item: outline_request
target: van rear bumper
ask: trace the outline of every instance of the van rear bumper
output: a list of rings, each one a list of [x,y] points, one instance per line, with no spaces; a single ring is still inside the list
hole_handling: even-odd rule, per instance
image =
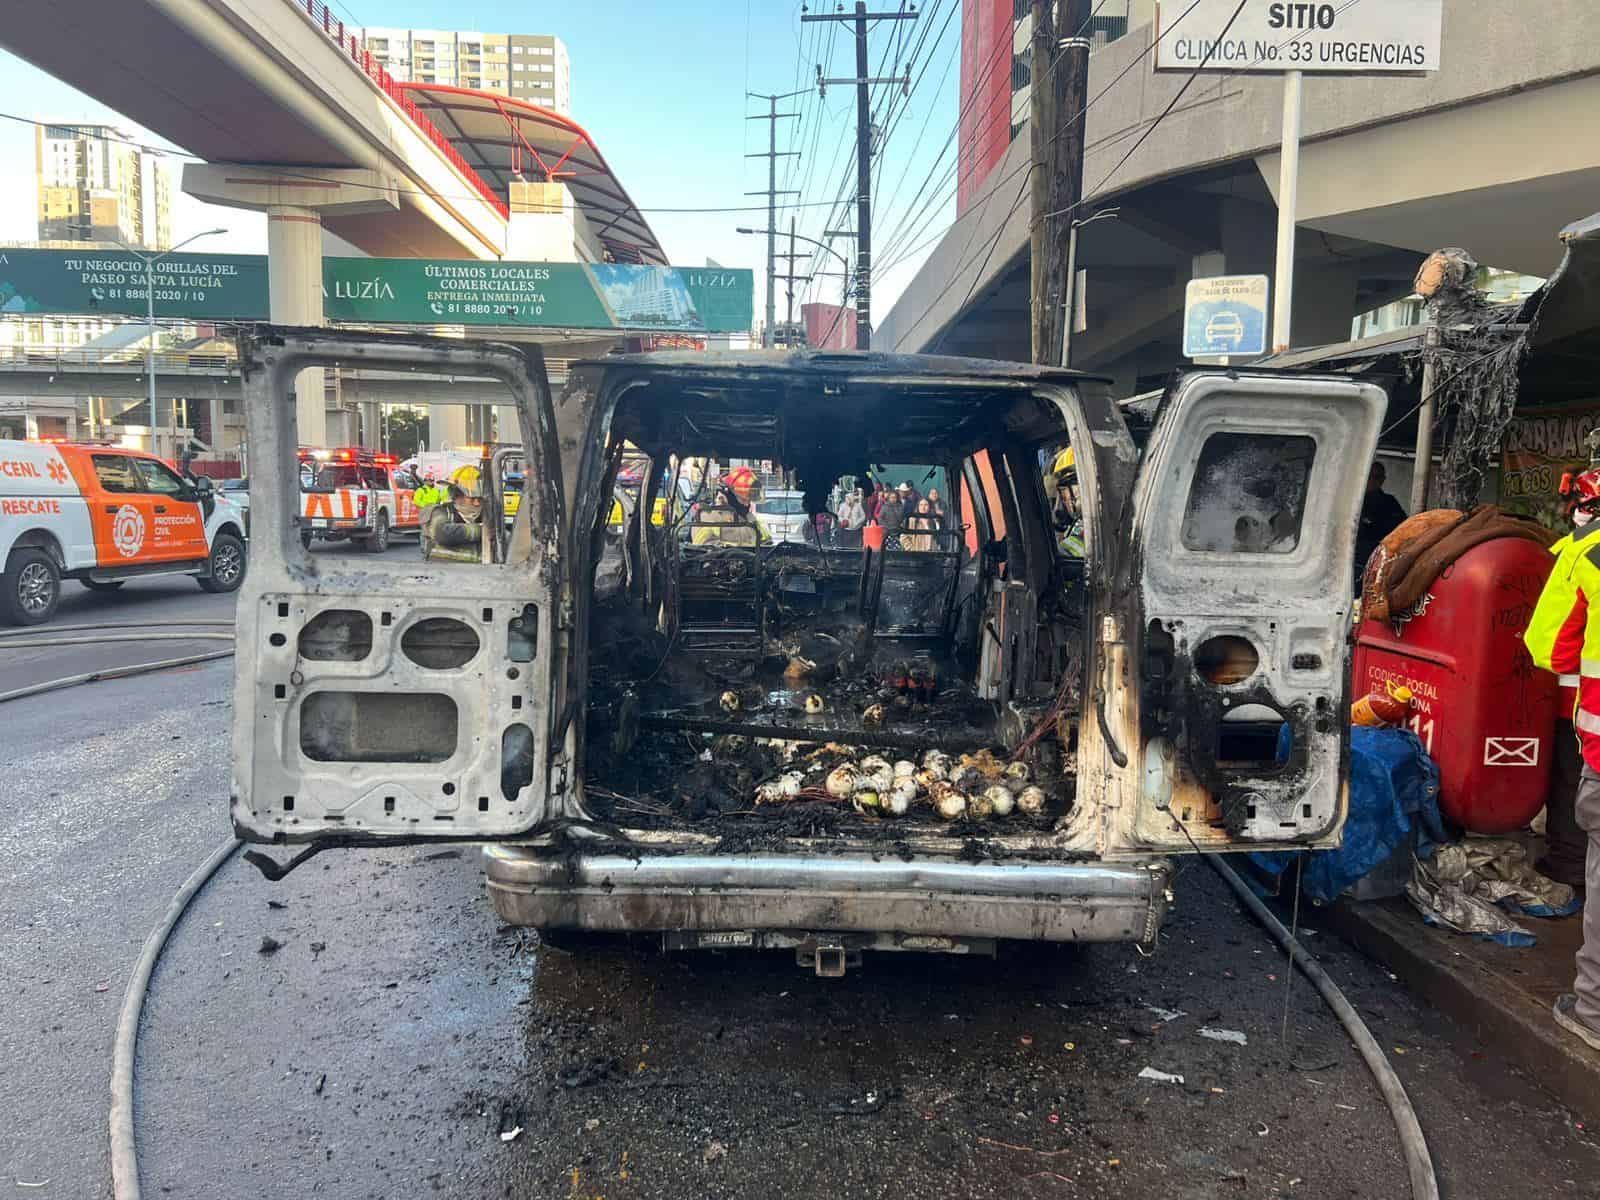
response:
[[[869,858],[771,855],[648,855],[637,858],[609,854],[559,857],[534,847],[498,845],[485,848],[488,892],[499,916],[510,924],[536,928],[645,933],[791,930],[1055,941],[1153,942],[1169,903],[1170,864],[1163,860],[1134,864],[975,864],[940,861],[876,861]]]

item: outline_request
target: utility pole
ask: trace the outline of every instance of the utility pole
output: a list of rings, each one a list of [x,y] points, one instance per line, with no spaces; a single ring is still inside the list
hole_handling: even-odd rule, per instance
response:
[[[1059,0],[1060,30],[1053,19],[1057,5],[1048,0],[1032,0],[1030,139],[1032,157],[1030,245],[1031,323],[1031,358],[1035,364],[1055,364],[1064,351],[1062,332],[1056,322],[1067,320],[1075,267],[1072,241],[1077,210],[1082,201],[1085,122],[1090,41],[1083,35],[1090,17],[1090,0]]]
[[[794,259],[805,256],[796,252],[795,247],[796,237],[795,218],[791,216],[789,231],[789,249],[787,253],[779,254],[775,257],[786,259],[787,272],[775,276],[785,282],[786,290],[785,346],[792,345],[794,286],[795,281],[811,281],[812,275],[798,275],[794,273]]]
[[[776,160],[780,157],[800,157],[799,152],[777,152],[776,147],[776,120],[797,117],[799,113],[778,113],[777,101],[803,94],[810,89],[803,90],[779,94],[746,93],[748,98],[765,99],[769,102],[769,113],[746,116],[746,120],[765,120],[769,122],[769,149],[766,153],[746,154],[747,158],[767,158],[769,165],[769,186],[765,191],[747,192],[746,195],[764,195],[768,197],[765,329],[763,344],[767,349],[774,345],[773,330],[775,319],[775,224],[777,196],[799,194],[794,190],[779,191],[776,187]]]
[[[159,455],[160,424],[157,413],[157,394],[155,358],[157,330],[155,319],[155,276],[154,265],[157,260],[172,254],[199,238],[227,234],[227,229],[217,228],[195,234],[167,250],[147,252],[136,249],[117,239],[117,244],[126,252],[140,259],[144,263],[147,306],[147,328],[146,369],[152,450]],[[177,427],[177,402],[175,398],[169,413],[171,452],[175,464],[179,458]]]
[[[857,91],[857,260],[856,273],[857,349],[870,349],[871,311],[870,295],[871,277],[871,186],[872,136],[870,105],[870,87],[877,83],[899,83],[909,95],[910,83],[909,67],[904,75],[878,78],[868,76],[868,22],[874,20],[916,20],[920,14],[903,10],[896,12],[869,12],[864,0],[856,0],[853,13],[802,14],[801,21],[845,21],[854,23],[856,58],[856,76],[848,79],[824,79],[820,63],[817,68],[819,94],[824,94],[828,84],[855,84]]]

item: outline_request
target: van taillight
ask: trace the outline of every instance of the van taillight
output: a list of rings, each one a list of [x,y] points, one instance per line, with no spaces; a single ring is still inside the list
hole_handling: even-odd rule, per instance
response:
[[[358,496],[358,517],[363,518],[367,517],[369,499],[366,494]]]

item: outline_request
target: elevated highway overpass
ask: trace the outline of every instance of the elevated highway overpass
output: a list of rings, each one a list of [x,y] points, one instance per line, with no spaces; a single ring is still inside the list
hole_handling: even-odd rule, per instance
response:
[[[324,229],[372,257],[586,260],[665,264],[656,236],[587,134],[572,121],[508,98],[399,84],[374,62],[324,0],[53,0],[10,6],[0,26],[0,45],[203,160],[184,169],[184,189],[203,200],[267,213],[272,322],[305,325],[324,323],[321,259]],[[304,439],[321,443],[329,430],[322,386],[309,371],[297,384],[297,416]]]
[[[0,346],[0,415],[22,412],[28,405],[8,401],[13,397],[27,398],[45,413],[75,422],[77,433],[151,429],[147,401],[149,386],[145,355],[137,349],[113,358],[84,347],[29,346]],[[378,405],[431,406],[447,393],[453,410],[465,404],[492,405],[507,398],[503,384],[493,380],[344,366],[319,371],[328,411],[342,417],[345,431],[333,440],[379,446]],[[157,417],[158,428],[192,432],[201,418],[198,406],[204,406],[204,427],[209,433],[212,454],[232,458],[244,436],[241,380],[236,356],[214,341],[197,350],[161,350],[154,355],[157,402],[186,401],[187,425],[173,407]],[[602,356],[611,343],[607,339],[584,341],[569,339],[561,343],[564,354],[545,356],[546,370],[553,388],[565,383],[570,364],[580,358]],[[434,437],[462,442],[461,432],[446,430]],[[78,400],[92,396],[85,423]]]
[[[1466,247],[1484,264],[1547,275],[1561,258],[1556,230],[1592,210],[1600,187],[1600,139],[1592,136],[1593,114],[1600,111],[1600,39],[1593,36],[1593,0],[1548,0],[1537,7],[1445,0],[1442,69],[1426,76],[1306,76],[1292,339],[1297,346],[1347,340],[1352,317],[1407,293],[1422,255],[1446,244]],[[1184,85],[1186,74],[1154,73],[1151,25],[1100,48],[1091,58],[1083,214],[1115,205],[1120,219],[1098,221],[1080,231],[1079,266],[1087,272],[1087,332],[1074,335],[1073,365],[1109,373],[1127,388],[1159,378],[1179,361],[1184,286],[1192,276],[1273,272],[1282,82],[1278,75],[1204,73],[1152,133],[1149,129]],[[875,347],[1026,360],[1029,356],[1029,137],[1024,129],[875,331]]]

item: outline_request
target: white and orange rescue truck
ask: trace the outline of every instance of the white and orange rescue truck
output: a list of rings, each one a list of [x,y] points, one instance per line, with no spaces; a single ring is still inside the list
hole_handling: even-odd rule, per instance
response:
[[[237,505],[212,490],[209,479],[191,484],[155,456],[116,446],[0,440],[0,559],[5,565],[0,587],[0,618],[12,624],[37,624],[48,620],[58,605],[63,577],[75,579],[91,590],[111,591],[133,577],[189,573],[210,593],[237,590],[246,569],[244,521]]]
[[[313,540],[352,540],[375,554],[386,550],[393,532],[420,532],[419,512],[412,499],[414,487],[398,487],[394,479],[395,456],[360,447],[327,449],[301,448],[299,452],[301,513],[300,540],[308,549]]]

